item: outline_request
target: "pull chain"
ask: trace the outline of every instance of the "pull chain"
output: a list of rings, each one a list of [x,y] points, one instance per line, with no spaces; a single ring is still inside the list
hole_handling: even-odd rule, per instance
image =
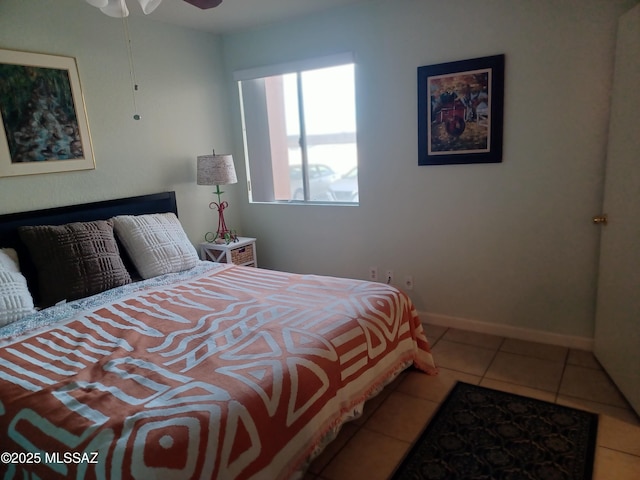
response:
[[[137,96],[136,94],[139,88],[136,77],[135,72],[134,62],[131,44],[131,40],[128,26],[128,22],[127,17],[123,16],[122,18],[123,22],[123,26],[124,34],[128,57],[129,64],[130,78],[132,89],[132,96],[134,112],[133,119],[136,120],[140,120],[142,116],[138,113],[137,100]]]

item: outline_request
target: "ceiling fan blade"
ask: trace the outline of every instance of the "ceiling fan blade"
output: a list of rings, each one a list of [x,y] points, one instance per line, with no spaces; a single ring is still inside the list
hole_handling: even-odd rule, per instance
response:
[[[184,0],[184,1],[201,9],[208,9],[216,7],[222,3],[222,0]]]
[[[109,16],[116,18],[121,18],[129,16],[129,12],[125,2],[121,0],[108,0],[107,5],[99,9],[104,13]]]
[[[162,0],[138,0],[143,11],[145,15],[147,15],[151,13],[158,7]]]

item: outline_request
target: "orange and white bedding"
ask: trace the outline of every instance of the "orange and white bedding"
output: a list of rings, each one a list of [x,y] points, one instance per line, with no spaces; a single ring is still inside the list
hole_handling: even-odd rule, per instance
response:
[[[411,301],[397,289],[378,283],[279,272],[204,262],[192,270],[120,287],[79,301],[54,307],[0,330],[0,451],[11,453],[0,464],[1,478],[91,478],[183,479],[288,478],[301,468],[329,432],[348,418],[355,409],[410,363],[429,374],[435,371],[428,344]]]

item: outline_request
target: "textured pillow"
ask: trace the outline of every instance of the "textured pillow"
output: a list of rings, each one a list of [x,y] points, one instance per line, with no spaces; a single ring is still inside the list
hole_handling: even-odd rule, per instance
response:
[[[178,219],[173,213],[164,213],[134,216],[118,216],[113,219],[116,233],[142,278],[146,279],[164,274],[178,272],[192,268],[200,261],[194,248],[191,244]]]
[[[121,259],[114,235],[112,221],[97,221],[72,223],[59,226],[32,226],[19,228],[19,235],[28,248],[37,271],[41,307],[50,306],[62,300],[73,300],[89,296],[131,282],[131,278]]]
[[[14,272],[20,272],[18,257],[16,250],[12,248],[0,248],[0,270]]]
[[[20,319],[29,314],[35,312],[33,300],[31,295],[28,289],[25,277],[20,273],[17,254],[15,250],[6,248],[8,249],[0,249],[0,327]]]

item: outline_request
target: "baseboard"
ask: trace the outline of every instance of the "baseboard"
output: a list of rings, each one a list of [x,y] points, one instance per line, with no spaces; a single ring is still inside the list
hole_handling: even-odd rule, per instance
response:
[[[419,312],[422,323],[465,330],[540,343],[555,345],[582,350],[593,351],[593,338],[566,335],[545,331],[492,323],[469,319],[450,316],[426,312]]]

